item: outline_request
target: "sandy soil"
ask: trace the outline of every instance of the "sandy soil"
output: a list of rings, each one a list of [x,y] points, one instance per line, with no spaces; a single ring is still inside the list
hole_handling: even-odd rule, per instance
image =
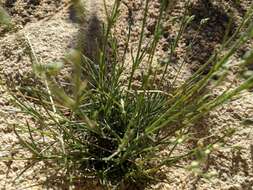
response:
[[[50,1],[46,0],[11,0],[2,2],[17,24],[16,30],[0,34],[0,75],[1,83],[5,84],[8,79],[19,85],[33,84],[34,82],[29,56],[27,52],[26,40],[29,39],[41,63],[51,63],[63,58],[66,52],[75,44],[79,29],[77,24],[70,20],[69,1],[65,0]],[[229,139],[226,145],[211,155],[204,167],[210,171],[217,172],[217,177],[210,180],[200,178],[182,168],[165,168],[166,173],[169,183],[161,183],[153,185],[151,189],[163,190],[195,190],[253,190],[253,132],[252,125],[241,124],[243,120],[253,118],[253,92],[246,92],[229,103],[214,111],[205,120],[203,125],[198,130],[198,137],[210,134],[220,135],[220,131],[231,128],[237,129],[235,135]],[[203,5],[195,1],[190,12],[197,15],[196,19],[187,29],[173,59],[175,64],[170,66],[169,71],[172,76],[178,70],[179,63],[183,62],[186,54],[185,48],[191,39],[196,36],[196,42],[190,59],[187,58],[179,79],[183,80],[207,60],[211,53],[222,41],[228,19],[228,14],[225,7],[229,5],[236,18],[232,26],[237,27],[251,0],[243,0],[240,6],[236,5],[231,1],[226,1],[222,6],[216,3],[208,9]],[[0,161],[0,189],[7,190],[36,189],[48,189],[40,183],[45,182],[47,175],[44,164],[39,165],[28,171],[14,181],[17,176],[29,163],[25,161]],[[4,85],[0,85],[0,136],[0,157],[21,156],[27,154],[19,149],[18,140],[13,132],[13,125],[20,120],[24,121],[30,119],[21,114],[17,114],[16,108],[11,105],[10,98]],[[123,46],[126,34],[126,25],[128,17],[128,8],[132,10],[134,23],[133,32],[131,39],[131,47],[136,48],[141,23],[143,0],[124,0],[129,8],[123,6],[115,32],[119,40],[119,45]],[[178,22],[172,22],[173,18],[181,15],[183,11],[184,0],[177,2],[173,12],[168,14],[168,20],[164,25],[165,33],[158,46],[154,65],[162,69],[162,63],[168,56],[168,42],[174,38],[179,26]],[[148,41],[154,32],[155,20],[158,14],[158,1],[153,1],[151,5],[144,39]],[[234,70],[230,70],[230,76],[222,88],[226,88],[229,82],[236,84],[241,82],[233,76]],[[198,31],[198,21],[211,15],[211,21]],[[239,56],[251,46],[244,46],[233,61],[239,61]],[[54,189],[61,189],[59,186]],[[138,79],[138,75],[134,77]]]

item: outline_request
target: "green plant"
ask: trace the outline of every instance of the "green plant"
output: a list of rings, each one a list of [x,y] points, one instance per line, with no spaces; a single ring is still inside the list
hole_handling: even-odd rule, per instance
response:
[[[7,28],[5,29],[10,29],[12,26],[13,25],[11,21],[11,18],[4,8],[1,6],[0,7],[0,26]]]
[[[15,132],[22,145],[30,151],[33,156],[26,159],[34,160],[30,166],[38,162],[45,161],[53,163],[53,167],[62,169],[67,176],[68,182],[72,185],[83,177],[91,176],[99,179],[101,184],[109,188],[130,188],[129,184],[146,184],[155,180],[155,174],[164,166],[173,166],[183,159],[192,156],[201,162],[215,145],[227,136],[231,135],[233,131],[222,131],[222,136],[214,138],[206,145],[196,147],[181,153],[176,153],[177,147],[188,141],[191,137],[190,132],[211,110],[228,101],[240,92],[253,86],[253,76],[234,89],[229,89],[215,98],[210,97],[211,90],[219,86],[220,81],[212,85],[212,89],[206,90],[213,76],[219,73],[223,81],[223,71],[227,69],[230,58],[242,44],[253,37],[253,27],[251,21],[253,12],[251,7],[239,28],[231,38],[227,39],[224,43],[202,67],[179,87],[172,86],[168,92],[152,85],[152,78],[155,72],[152,64],[158,42],[162,33],[161,26],[168,1],[161,1],[160,13],[157,23],[153,39],[146,49],[142,49],[144,30],[147,20],[147,13],[150,1],[146,0],[141,34],[136,55],[131,54],[133,62],[131,71],[126,84],[121,80],[125,66],[123,61],[119,62],[117,43],[111,31],[117,19],[121,2],[116,0],[112,12],[107,12],[107,24],[104,28],[103,43],[99,56],[98,63],[93,62],[78,50],[74,50],[66,56],[65,64],[71,64],[73,68],[72,78],[68,86],[63,88],[57,81],[57,75],[62,67],[62,63],[57,64],[41,65],[36,58],[32,45],[28,42],[31,48],[31,55],[34,71],[46,84],[40,88],[24,88],[31,93],[36,102],[32,104],[22,92],[19,96],[13,95],[15,101],[24,113],[29,115],[33,118],[22,125],[15,125]],[[132,87],[136,70],[145,59],[149,69],[142,75],[140,90]],[[191,16],[184,16],[181,29],[183,30],[186,24],[191,21]],[[213,65],[207,75],[203,75],[206,66]],[[109,43],[112,55],[108,60],[107,49]],[[164,82],[167,72],[167,65],[160,82]],[[159,152],[167,149],[168,153],[162,156]],[[171,52],[175,51],[177,40],[172,46]],[[39,141],[35,140],[35,136],[44,139]],[[132,34],[129,29],[128,38]],[[179,38],[183,31],[179,30]],[[130,41],[127,40],[126,50]],[[124,60],[126,51],[122,56]]]

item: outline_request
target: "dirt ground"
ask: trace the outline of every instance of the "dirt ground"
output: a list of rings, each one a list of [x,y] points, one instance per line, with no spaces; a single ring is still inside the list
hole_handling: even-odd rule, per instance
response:
[[[33,84],[34,80],[31,68],[31,63],[27,51],[26,40],[30,41],[38,58],[41,63],[49,63],[56,62],[65,56],[66,52],[75,46],[77,36],[79,31],[78,24],[73,21],[73,16],[69,8],[69,0],[2,0],[0,2],[9,12],[17,26],[14,31],[3,31],[0,35],[0,77],[1,81],[0,90],[0,157],[22,156],[28,154],[19,150],[18,140],[13,131],[13,124],[30,119],[21,114],[17,114],[17,109],[11,105],[10,98],[5,86],[6,80],[11,80],[18,85]],[[235,135],[230,138],[224,147],[220,147],[216,152],[210,155],[205,167],[209,171],[215,172],[217,176],[209,180],[201,178],[180,167],[164,168],[169,183],[160,183],[152,186],[151,189],[162,190],[253,190],[253,126],[242,124],[244,119],[253,119],[253,93],[248,91],[229,103],[220,107],[211,113],[199,129],[197,135],[201,137],[210,134],[216,134],[230,128],[236,129]],[[229,19],[229,12],[233,13],[235,18],[232,24],[231,33],[237,27],[250,4],[252,0],[242,0],[240,4],[236,4],[234,0],[228,1],[219,0],[208,7],[198,1],[193,1],[190,13],[196,15],[195,19],[187,29],[181,40],[168,71],[168,78],[172,77],[179,68],[180,63],[185,62],[179,78],[179,83],[189,76],[208,59],[212,51],[221,44]],[[45,172],[46,166],[42,164],[36,166],[17,177],[28,164],[28,161],[0,161],[0,190],[50,189],[42,185],[50,174]],[[122,5],[121,14],[114,32],[118,39],[120,47],[124,45],[127,30],[126,26],[129,18],[129,8],[132,12],[132,18],[134,22],[133,31],[130,41],[131,47],[136,49],[141,22],[143,6],[143,0],[123,0],[128,7]],[[159,43],[154,63],[162,72],[162,63],[168,58],[169,42],[174,39],[176,32],[179,28],[179,23],[172,21],[183,14],[185,0],[179,0],[175,5],[173,12],[169,13],[167,20],[164,24],[164,34]],[[145,41],[149,40],[154,32],[155,20],[158,15],[159,0],[151,2],[148,18],[148,23],[145,29]],[[233,69],[221,89],[227,88],[229,83],[237,84],[241,81],[235,77]],[[234,62],[240,61],[240,57],[250,48],[251,42],[239,50],[237,56],[233,57]],[[184,49],[191,40],[195,41],[190,57]],[[206,17],[210,17],[209,23],[200,28],[198,23]],[[127,73],[131,67],[126,67]],[[51,189],[61,189],[59,186]],[[88,189],[87,186],[79,189]],[[95,0],[98,4],[100,0]]]

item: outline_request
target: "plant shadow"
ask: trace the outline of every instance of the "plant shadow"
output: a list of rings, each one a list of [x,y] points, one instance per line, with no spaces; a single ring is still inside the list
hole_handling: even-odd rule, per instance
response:
[[[215,48],[223,42],[225,35],[228,29],[228,36],[231,36],[235,28],[235,24],[228,14],[225,9],[220,6],[215,5],[207,1],[200,0],[196,3],[192,4],[189,10],[189,15],[195,15],[195,17],[186,30],[187,31],[184,36],[185,41],[187,45],[192,44],[190,55],[189,54],[190,59],[188,60],[191,65],[192,72],[194,72],[209,59],[212,54],[215,50]],[[201,22],[207,18],[207,22],[201,24]],[[210,70],[209,66],[204,74],[205,74]]]

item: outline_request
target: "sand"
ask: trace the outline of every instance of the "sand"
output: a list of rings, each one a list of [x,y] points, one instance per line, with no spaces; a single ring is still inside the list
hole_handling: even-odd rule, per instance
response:
[[[56,62],[64,57],[68,51],[75,46],[79,28],[77,23],[70,19],[69,6],[69,1],[65,0],[50,1],[46,0],[29,1],[17,0],[5,4],[7,10],[13,18],[18,27],[13,31],[5,32],[0,35],[0,77],[2,85],[0,87],[0,157],[7,157],[27,155],[27,151],[19,149],[19,142],[13,131],[13,124],[28,120],[27,116],[20,114],[10,101],[10,97],[5,86],[6,82],[11,81],[20,86],[34,83],[34,76],[31,67],[31,63],[27,51],[26,40],[29,39],[40,62],[45,64]],[[210,156],[205,166],[208,170],[216,173],[217,177],[207,180],[196,176],[183,168],[175,167],[164,169],[169,182],[153,185],[151,189],[163,190],[253,190],[253,125],[245,125],[241,122],[246,119],[253,119],[253,93],[248,91],[242,94],[231,102],[220,107],[211,113],[205,120],[203,125],[198,128],[197,138],[210,134],[220,135],[223,130],[231,128],[236,129],[236,133],[228,140],[225,146],[221,147]],[[227,21],[226,8],[229,4],[226,0],[224,5],[219,10],[216,2],[207,14],[212,17],[210,23],[205,26],[196,37],[196,42],[191,59],[187,59],[179,78],[181,82],[206,61],[213,49],[221,43]],[[0,189],[7,190],[37,189],[48,189],[42,183],[46,181],[48,175],[45,171],[46,166],[42,163],[28,170],[14,182],[14,180],[29,162],[25,161],[0,161]],[[174,38],[179,26],[178,23],[171,23],[172,18],[182,14],[184,0],[176,4],[173,12],[164,26],[167,32],[159,43],[156,56],[154,60],[154,65],[160,67],[163,60],[167,58],[168,42]],[[143,1],[139,0],[123,0],[133,12],[134,27],[130,47],[136,48],[141,21]],[[169,67],[170,72],[175,74],[186,53],[184,49],[187,43],[196,33],[197,21],[191,24],[179,45],[174,60],[175,64]],[[123,6],[121,10],[121,15],[114,31],[119,40],[119,44],[124,44],[128,14],[127,7]],[[152,1],[144,39],[148,40],[154,31],[154,26],[158,13],[158,1]],[[243,0],[240,6],[236,6],[232,3],[232,10],[236,14],[235,27],[239,22],[250,1]],[[234,76],[235,71],[231,70],[228,79],[220,89],[226,89],[230,81],[235,85],[241,81]],[[206,8],[202,5],[196,3],[192,9],[192,13],[198,14],[198,18],[202,18]],[[248,43],[234,58],[234,62],[240,61],[240,56],[249,48],[252,43]],[[129,72],[130,64],[129,61],[125,73]],[[87,185],[77,189],[88,189]],[[61,189],[62,187],[56,186],[51,189]],[[98,185],[94,182],[92,189]],[[145,70],[145,64],[141,67]],[[138,74],[134,77],[138,79]]]

